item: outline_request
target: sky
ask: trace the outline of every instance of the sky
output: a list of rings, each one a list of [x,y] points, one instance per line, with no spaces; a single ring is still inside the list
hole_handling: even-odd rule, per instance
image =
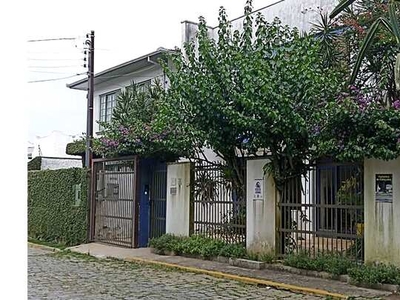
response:
[[[218,25],[218,11],[220,6],[225,7],[230,20],[242,15],[245,0],[168,0],[126,1],[120,0],[110,1],[71,1],[30,1],[26,3],[29,23],[24,29],[26,37],[26,92],[29,96],[26,105],[27,127],[27,141],[33,141],[36,136],[45,136],[56,130],[72,135],[85,133],[86,123],[86,92],[68,89],[66,84],[83,78],[87,75],[73,76],[87,71],[83,66],[85,35],[95,30],[95,73],[124,62],[154,51],[159,47],[172,48],[181,46],[181,22],[187,20],[197,22],[200,15],[204,17],[209,25],[214,26]],[[253,0],[254,9],[258,9],[277,1],[271,0]],[[52,41],[36,41],[44,39],[61,39]]]

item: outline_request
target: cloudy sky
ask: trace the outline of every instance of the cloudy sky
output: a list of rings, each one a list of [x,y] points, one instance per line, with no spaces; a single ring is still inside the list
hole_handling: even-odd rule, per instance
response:
[[[67,89],[66,84],[84,77],[85,75],[73,76],[85,72],[83,65],[83,44],[85,36],[91,30],[95,30],[95,73],[153,51],[159,47],[172,48],[181,46],[181,22],[185,20],[197,21],[199,16],[204,16],[211,27],[217,25],[218,10],[221,5],[226,8],[230,19],[242,15],[245,0],[171,0],[167,1],[155,0],[139,1],[135,0],[95,1],[30,1],[26,3],[31,20],[26,28],[27,43],[26,50],[26,75],[28,100],[26,110],[28,130],[27,135],[28,140],[33,141],[34,137],[48,135],[54,130],[59,130],[69,134],[80,134],[85,131],[86,113],[86,92]],[[253,0],[254,9],[258,9],[276,1],[272,0]],[[55,41],[35,41],[43,39],[63,39]],[[63,38],[75,38],[66,40]]]

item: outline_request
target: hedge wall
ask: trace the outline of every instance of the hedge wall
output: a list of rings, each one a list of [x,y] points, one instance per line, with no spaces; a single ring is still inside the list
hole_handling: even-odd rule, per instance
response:
[[[28,237],[49,242],[63,244],[71,246],[86,242],[87,237],[88,219],[88,210],[87,191],[89,187],[89,174],[86,169],[78,168],[72,168],[68,169],[31,171],[28,172]]]
[[[39,170],[41,169],[42,157],[38,156],[34,158],[30,161],[29,161],[27,165],[28,165],[28,171]]]

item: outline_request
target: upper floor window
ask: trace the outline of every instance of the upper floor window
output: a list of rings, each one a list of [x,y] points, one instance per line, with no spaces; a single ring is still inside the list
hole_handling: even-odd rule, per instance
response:
[[[137,87],[139,91],[143,92],[147,92],[147,91],[149,87],[150,85],[151,87],[151,80],[149,79],[150,80],[143,81],[137,84]]]
[[[105,94],[100,96],[100,121],[105,122],[109,122],[111,119],[113,110],[116,104],[117,92],[111,92],[113,93]]]

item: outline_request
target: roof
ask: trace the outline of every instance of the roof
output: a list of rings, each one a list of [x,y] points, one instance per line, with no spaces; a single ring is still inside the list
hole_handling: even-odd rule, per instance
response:
[[[94,85],[97,85],[122,75],[128,74],[146,67],[154,65],[157,61],[163,54],[167,53],[174,52],[174,50],[162,48],[159,48],[155,51],[142,56],[118,65],[105,70],[95,74],[94,79]],[[89,79],[85,78],[66,85],[69,88],[79,90],[87,90],[88,86],[88,80]]]

